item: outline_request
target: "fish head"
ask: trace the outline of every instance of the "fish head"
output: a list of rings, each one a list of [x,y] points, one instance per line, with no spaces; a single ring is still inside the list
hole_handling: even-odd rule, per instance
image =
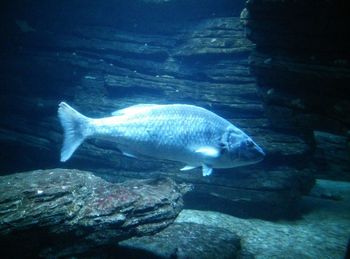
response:
[[[252,164],[259,162],[264,159],[265,153],[262,148],[258,145],[246,134],[242,131],[237,128],[233,130],[231,129],[228,133],[226,137],[226,158],[229,162],[231,166],[229,167],[234,167]]]

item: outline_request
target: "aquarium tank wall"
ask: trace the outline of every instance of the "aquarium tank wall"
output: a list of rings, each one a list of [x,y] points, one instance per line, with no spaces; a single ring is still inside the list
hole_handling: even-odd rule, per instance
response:
[[[22,257],[137,258],[345,258],[350,235],[350,113],[349,18],[343,1],[223,0],[165,0],[45,1],[1,1],[0,8],[0,225],[0,245],[4,258]],[[152,152],[138,156],[125,151],[138,149],[145,142],[121,143],[117,138],[89,137],[80,142],[70,158],[61,159],[65,135],[81,132],[81,124],[71,123],[69,131],[64,129],[60,112],[65,103],[88,118],[103,118],[148,111],[152,105],[180,104],[201,107],[228,121],[252,140],[264,157],[244,166],[236,161],[246,158],[242,145],[230,145],[230,157],[235,156],[237,167],[221,168],[210,162],[228,153],[226,137],[215,138],[205,130],[206,145],[198,144],[193,150],[194,156],[208,159],[193,166],[184,164],[180,159],[161,159]],[[174,119],[174,113],[165,113],[166,131],[161,125],[153,142],[156,146],[175,130],[186,133],[193,126],[195,143],[200,140],[196,123],[183,123],[197,115],[191,110]],[[203,125],[217,125],[215,117],[198,115]],[[167,158],[188,149],[188,145],[174,151],[171,146],[166,148]],[[211,139],[218,139],[218,145],[212,145]],[[177,137],[172,143],[182,143]],[[147,126],[156,122],[151,118]],[[127,125],[123,136],[129,133]],[[133,123],[129,117],[125,122]]]

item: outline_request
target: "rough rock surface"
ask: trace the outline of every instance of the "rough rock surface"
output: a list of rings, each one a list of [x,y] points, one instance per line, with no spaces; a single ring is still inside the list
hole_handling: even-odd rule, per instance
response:
[[[151,255],[157,258],[230,258],[237,258],[240,248],[240,240],[238,236],[232,232],[220,227],[209,226],[193,223],[175,223],[158,233],[152,236],[136,237],[119,242],[119,246],[125,249],[129,254],[134,256],[138,253],[139,258]]]
[[[89,172],[84,171],[61,169],[54,169],[50,170],[40,170],[9,175],[0,177],[0,236],[2,253],[22,255],[28,254],[35,255],[40,252],[44,256],[54,256],[72,254],[96,247],[114,244],[118,241],[137,235],[143,235],[157,232],[169,225],[181,210],[183,205],[182,196],[189,188],[184,185],[178,185],[170,179],[146,180],[135,180],[117,184],[107,182]],[[17,249],[19,242],[22,250]]]

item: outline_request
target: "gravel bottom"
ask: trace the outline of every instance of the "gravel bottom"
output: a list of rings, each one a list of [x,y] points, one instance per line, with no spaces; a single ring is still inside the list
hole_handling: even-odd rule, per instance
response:
[[[326,181],[324,180],[317,180],[317,186],[329,192],[335,192],[343,198],[339,201],[310,197],[305,197],[301,203],[307,212],[299,219],[292,221],[269,221],[257,219],[243,219],[213,211],[182,210],[175,222],[192,222],[206,225],[222,227],[238,234],[241,238],[241,242],[243,251],[252,254],[257,258],[344,258],[347,243],[350,237],[350,183]]]

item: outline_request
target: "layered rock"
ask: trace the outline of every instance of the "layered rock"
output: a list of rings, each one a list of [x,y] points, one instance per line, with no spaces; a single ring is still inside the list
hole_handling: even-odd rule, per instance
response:
[[[319,150],[324,148],[323,144],[315,137],[314,130],[324,135],[331,133],[336,138],[346,138],[342,143],[328,145],[326,153],[339,153],[338,150],[349,150],[348,134],[350,127],[349,109],[350,105],[347,87],[350,82],[350,68],[349,61],[350,57],[348,36],[350,19],[346,13],[343,1],[283,1],[247,0],[246,8],[241,14],[241,19],[246,27],[247,37],[257,45],[251,56],[251,70],[256,77],[266,112],[272,127],[284,132],[288,131],[299,132],[316,151],[315,161],[318,168],[324,168],[318,173],[319,177],[335,179],[345,179],[349,180],[349,176],[345,177],[343,173],[338,174],[339,170],[335,169],[339,164],[333,160],[333,155],[320,159]],[[349,156],[343,157],[340,162],[346,167],[349,162]],[[323,170],[326,166],[330,170]]]
[[[0,186],[2,191],[0,195],[0,237],[3,254],[22,256],[28,254],[36,256],[40,253],[44,256],[60,256],[77,254],[93,250],[101,246],[114,245],[119,241],[134,236],[156,233],[170,224],[183,207],[182,195],[189,190],[189,186],[175,184],[175,182],[169,179],[139,180],[128,181],[121,184],[113,184],[105,181],[89,172],[63,169],[53,169],[51,170],[41,170],[14,174],[0,177]],[[21,249],[16,248],[20,242]]]
[[[23,17],[9,18],[4,21],[7,35],[0,61],[2,85],[0,99],[0,109],[2,113],[0,124],[0,141],[3,148],[0,158],[1,172],[13,172],[30,169],[60,167],[59,154],[62,141],[62,132],[56,116],[58,103],[64,100],[87,116],[96,117],[108,116],[115,110],[139,103],[188,103],[201,106],[217,113],[248,133],[267,153],[265,163],[245,168],[215,171],[213,177],[203,178],[199,171],[179,173],[178,169],[183,166],[176,163],[129,158],[122,155],[114,144],[100,140],[89,140],[79,148],[65,167],[93,170],[110,181],[118,182],[133,178],[151,178],[164,175],[183,181],[196,184],[195,192],[199,195],[210,195],[213,203],[205,209],[215,209],[214,204],[227,204],[232,208],[237,204],[251,205],[248,210],[252,213],[258,202],[262,207],[274,204],[290,204],[298,201],[313,183],[310,170],[303,170],[310,159],[310,145],[296,133],[271,129],[269,120],[265,116],[265,108],[257,91],[255,78],[250,75],[248,60],[252,45],[245,37],[246,30],[240,25],[237,9],[230,9],[232,1],[221,1],[196,10],[196,15],[186,12],[175,15],[171,5],[158,3],[157,9],[144,3],[142,15],[134,12],[139,8],[128,0],[123,3],[113,15],[107,10],[113,2],[105,1],[105,5],[87,4],[83,10],[66,3],[65,10],[72,13],[72,20],[58,19],[53,22],[43,10],[50,13],[52,17],[60,17],[61,3],[37,11],[43,13],[41,17],[32,17],[29,10],[36,6],[22,6]],[[180,1],[185,10],[199,1]],[[225,2],[223,9],[217,7]]]

